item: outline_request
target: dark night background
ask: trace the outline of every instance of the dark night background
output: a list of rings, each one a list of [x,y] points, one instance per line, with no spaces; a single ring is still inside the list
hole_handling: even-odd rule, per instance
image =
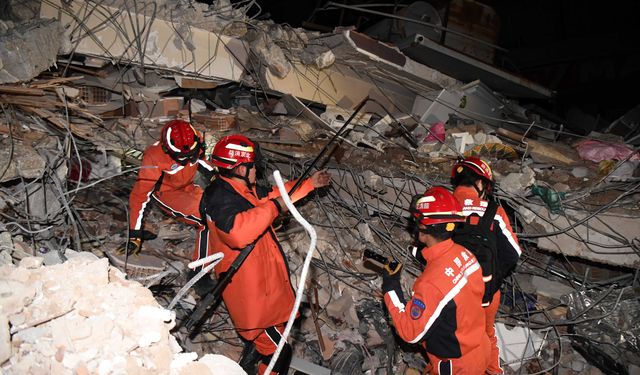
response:
[[[509,52],[496,52],[494,65],[525,77],[557,92],[556,96],[550,100],[534,101],[536,105],[569,120],[584,133],[605,126],[640,103],[638,92],[640,80],[640,1],[615,1],[607,2],[547,0],[512,1],[506,0],[485,0],[480,2],[493,8],[499,17],[499,30],[496,44]],[[269,18],[278,23],[286,23],[292,26],[330,30],[337,26],[355,26],[360,32],[380,21],[383,17],[345,9],[326,9],[326,0],[260,0],[264,18]],[[379,0],[343,0],[338,2],[349,5],[382,4]],[[436,8],[446,7],[447,0],[427,1]],[[394,6],[370,8],[380,11],[392,12]],[[390,5],[410,4],[412,1],[399,1]],[[519,101],[526,104],[526,100]]]

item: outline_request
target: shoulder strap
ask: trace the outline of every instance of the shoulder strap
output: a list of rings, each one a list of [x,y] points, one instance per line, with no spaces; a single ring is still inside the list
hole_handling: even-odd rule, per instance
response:
[[[489,230],[497,212],[498,205],[495,201],[491,200],[488,201],[488,206],[479,222],[479,226],[488,230]]]

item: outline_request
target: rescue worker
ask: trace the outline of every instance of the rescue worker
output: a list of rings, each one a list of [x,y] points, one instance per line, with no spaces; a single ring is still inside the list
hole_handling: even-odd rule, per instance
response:
[[[430,365],[429,374],[484,374],[487,365],[490,351],[488,338],[484,330],[485,316],[481,303],[484,287],[479,263],[472,253],[463,247],[454,243],[451,238],[457,223],[464,221],[460,211],[461,207],[450,191],[442,187],[433,187],[418,198],[412,211],[417,222],[417,241],[425,246],[420,253],[426,261],[426,266],[413,285],[411,299],[406,303],[400,284],[400,272],[383,274],[383,284],[384,300],[398,335],[407,343],[422,343],[426,350]]]
[[[488,305],[485,309],[486,317],[486,331],[491,343],[491,361],[486,373],[493,374],[502,374],[503,370],[500,365],[499,352],[494,324],[500,301],[500,286],[504,278],[510,274],[517,264],[521,251],[517,238],[514,233],[507,215],[502,207],[498,205],[493,221],[491,232],[495,238],[490,241],[495,243],[496,257],[494,264],[496,269],[492,272],[492,289],[496,289],[495,293],[486,298]],[[465,217],[475,214],[482,218],[489,205],[494,187],[494,181],[492,171],[488,164],[479,158],[475,157],[468,157],[454,164],[451,173],[451,182],[454,188],[454,196],[462,206],[462,212]]]
[[[255,243],[253,249],[222,294],[224,301],[237,332],[246,340],[253,343],[261,358],[258,368],[260,375],[265,371],[279,342],[295,301],[294,291],[291,285],[288,264],[272,225],[274,220],[287,209],[277,187],[267,188],[256,185],[256,144],[243,135],[231,135],[221,139],[214,148],[211,158],[212,163],[218,167],[219,175],[205,190],[202,205],[210,232],[210,248],[224,253],[224,258],[214,269],[218,275],[228,270],[231,264],[245,247]],[[294,202],[302,198],[314,189],[326,186],[331,182],[330,174],[325,171],[319,171],[303,182],[291,197]],[[291,360],[291,346],[286,343],[272,371],[279,374],[286,374]],[[289,189],[296,183],[292,181],[284,185]]]
[[[207,231],[199,210],[199,204],[204,190],[193,182],[198,168],[208,179],[213,175],[214,167],[205,159],[205,145],[201,136],[190,123],[180,120],[172,120],[165,124],[161,133],[161,139],[148,147],[144,152],[141,167],[129,197],[129,242],[121,248],[119,252],[128,251],[130,255],[139,253],[142,241],[156,237],[143,229],[145,214],[151,201],[155,202],[164,211],[180,221],[195,227],[197,231],[195,248],[191,259],[196,260],[206,256],[208,239]],[[213,287],[212,279],[204,277],[195,286],[195,290],[201,295]]]

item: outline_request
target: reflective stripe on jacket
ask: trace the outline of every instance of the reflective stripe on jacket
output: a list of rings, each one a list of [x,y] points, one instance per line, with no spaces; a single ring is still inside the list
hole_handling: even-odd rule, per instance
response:
[[[447,240],[422,250],[422,254],[427,261],[427,265],[423,272],[416,280],[413,286],[411,299],[405,305],[401,290],[393,290],[385,293],[384,300],[399,336],[408,343],[423,343],[428,353],[442,359],[460,358],[480,347],[489,346],[485,331],[485,313],[481,305],[484,288],[480,266],[473,254],[451,240]]]

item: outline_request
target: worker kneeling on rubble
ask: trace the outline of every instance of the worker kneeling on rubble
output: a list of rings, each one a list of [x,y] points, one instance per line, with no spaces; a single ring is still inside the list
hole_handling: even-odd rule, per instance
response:
[[[487,163],[476,157],[468,157],[454,164],[451,173],[451,182],[454,188],[454,196],[462,206],[462,212],[466,219],[463,228],[454,236],[454,242],[467,247],[475,254],[481,265],[485,282],[485,293],[483,300],[486,318],[486,331],[491,343],[491,360],[487,374],[502,374],[503,370],[500,365],[499,352],[494,324],[500,301],[500,288],[505,278],[509,276],[516,266],[521,253],[521,249],[512,228],[505,210],[492,199],[492,192],[495,184],[491,169]]]
[[[290,281],[289,270],[285,255],[276,236],[272,224],[279,214],[286,211],[286,207],[276,187],[267,188],[256,185],[256,144],[243,135],[233,135],[222,138],[216,145],[211,156],[213,164],[218,167],[219,175],[206,189],[201,205],[205,213],[210,233],[210,249],[224,253],[224,259],[214,268],[217,274],[227,271],[242,249],[252,244],[256,245],[224,291],[222,296],[237,331],[245,339],[254,344],[262,359],[258,368],[260,375],[265,371],[278,344],[294,304],[295,296]],[[294,202],[302,198],[314,189],[328,185],[332,179],[327,171],[319,171],[303,182],[291,197]],[[274,372],[286,375],[291,359],[291,347],[286,343],[275,365]],[[294,180],[285,185],[289,190],[294,184]]]
[[[196,173],[199,169],[206,176],[210,178],[213,174],[214,168],[205,158],[205,145],[200,134],[187,122],[180,120],[172,120],[165,124],[162,130],[160,141],[153,144],[144,151],[141,167],[136,181],[130,194],[129,203],[130,216],[129,229],[129,242],[120,251],[127,251],[131,254],[136,254],[140,251],[141,243],[144,239],[156,238],[150,232],[143,230],[143,220],[149,202],[153,200],[163,210],[181,221],[197,228],[196,243],[192,258],[196,260],[207,255],[207,244],[204,221],[200,214],[199,205],[203,193],[203,189],[194,183]],[[207,279],[202,279],[195,287],[211,288],[211,285],[205,286]]]
[[[489,340],[485,332],[485,316],[481,303],[484,291],[484,284],[479,264],[473,254],[463,247],[454,243],[451,238],[457,223],[465,221],[461,214],[461,207],[452,194],[443,187],[433,187],[418,198],[412,210],[416,219],[418,241],[426,246],[420,251],[426,262],[426,267],[414,283],[411,300],[405,302],[400,283],[399,271],[393,274],[385,273],[383,277],[383,285],[384,299],[397,332],[402,339],[410,343],[422,343],[426,349],[431,368],[430,374],[484,374],[489,362],[490,347]]]

